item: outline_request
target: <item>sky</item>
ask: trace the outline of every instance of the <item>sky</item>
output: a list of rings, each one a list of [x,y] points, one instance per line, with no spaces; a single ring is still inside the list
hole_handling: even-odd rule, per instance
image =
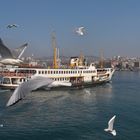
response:
[[[53,31],[55,31],[56,37],[57,46],[60,50],[60,55],[67,56],[78,56],[81,52],[85,55],[95,56],[99,56],[102,49],[105,57],[110,57],[120,55],[118,56],[139,57],[140,55],[140,0],[0,0],[0,37],[7,46],[12,49],[17,47],[27,42],[29,44],[27,49],[24,55],[30,55],[34,54],[35,57],[46,56],[52,56],[53,50],[51,44],[51,35]],[[74,32],[75,28],[79,27],[84,26],[86,32],[84,36],[79,36]],[[20,27],[8,29],[7,26],[9,24],[18,24]]]

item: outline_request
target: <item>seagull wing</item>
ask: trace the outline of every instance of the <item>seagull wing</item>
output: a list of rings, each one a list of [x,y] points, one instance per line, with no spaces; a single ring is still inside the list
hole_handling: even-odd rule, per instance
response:
[[[14,57],[20,59],[20,58],[24,52],[27,47],[28,43],[26,43],[21,46],[13,50],[12,53]]]
[[[111,132],[113,130],[113,126],[115,119],[116,116],[115,115],[109,120],[108,124],[108,128]]]
[[[18,26],[17,24],[10,24],[6,26],[8,27],[7,28],[19,27]]]
[[[18,27],[18,25],[17,24],[13,24],[13,27]]]
[[[12,25],[7,25],[7,28],[12,28]]]
[[[28,94],[32,91],[42,87],[45,86],[47,86],[53,82],[54,81],[50,79],[45,77],[37,76],[33,78],[28,81],[21,84],[17,87],[12,95],[9,100],[6,106],[10,106],[16,103],[20,100],[22,99]]]
[[[3,58],[13,58],[13,56],[9,48],[5,46],[1,38],[0,39],[0,54],[2,57]]]
[[[79,30],[83,30],[85,28],[83,27],[79,27]]]

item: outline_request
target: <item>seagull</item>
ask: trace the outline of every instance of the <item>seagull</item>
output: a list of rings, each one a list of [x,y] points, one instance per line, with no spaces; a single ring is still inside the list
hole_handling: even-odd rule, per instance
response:
[[[79,27],[76,29],[76,33],[81,36],[85,35],[84,34],[84,27]]]
[[[14,24],[11,24],[7,25],[7,28],[12,28],[15,27],[16,28],[20,25]]]
[[[5,46],[1,38],[0,39],[0,54],[2,58],[2,60],[0,60],[0,64],[1,63],[5,65],[14,65],[22,63],[24,61],[20,60],[20,59],[22,55],[27,47],[28,44],[26,43],[12,51],[7,47]]]
[[[115,115],[109,120],[108,124],[108,128],[106,129],[104,129],[104,131],[109,132],[114,136],[116,136],[116,130],[114,129],[113,131],[113,126],[116,115]]]
[[[11,106],[15,104],[20,100],[22,99],[28,94],[32,91],[34,91],[41,88],[44,89],[50,89],[51,87],[66,86],[71,86],[71,83],[69,82],[61,82],[55,81],[49,78],[41,76],[35,76],[33,77],[27,81],[22,83],[15,89],[6,106],[9,107],[7,106]]]
[[[15,104],[20,100],[22,99],[28,94],[32,91],[35,90],[39,89],[38,88],[50,86],[49,85],[54,82],[52,79],[46,77],[38,76],[34,76],[34,77],[25,82],[21,83],[14,91],[12,95],[8,101],[6,106],[9,107],[7,106],[11,106]]]

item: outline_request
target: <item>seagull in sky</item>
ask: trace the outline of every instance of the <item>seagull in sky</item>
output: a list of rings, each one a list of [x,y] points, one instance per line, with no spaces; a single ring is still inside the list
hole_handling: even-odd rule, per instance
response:
[[[108,124],[108,128],[106,129],[104,129],[104,131],[109,132],[114,136],[116,136],[116,130],[114,129],[113,131],[113,127],[116,115],[115,115],[109,120]]]
[[[7,25],[7,28],[12,28],[15,27],[16,28],[20,25],[14,24],[11,24]]]
[[[86,28],[82,26],[80,28],[79,26],[76,30],[76,33],[81,36],[85,35],[84,34],[84,29]]]
[[[4,64],[5,65],[14,65],[19,64],[23,62],[21,59],[21,57],[27,47],[28,44],[26,43],[21,46],[17,48],[12,51],[7,47],[5,46],[1,38],[0,39],[0,53],[2,60],[1,58],[0,63]]]

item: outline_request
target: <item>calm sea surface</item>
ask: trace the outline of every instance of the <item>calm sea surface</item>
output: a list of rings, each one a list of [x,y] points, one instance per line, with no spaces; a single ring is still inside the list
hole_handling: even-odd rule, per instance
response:
[[[115,140],[140,140],[140,73],[128,72],[116,72],[112,80],[112,83],[108,83],[104,85],[98,86],[92,88],[88,88],[80,90],[54,91],[40,91],[34,92],[25,97],[25,99],[21,101],[17,104],[13,106],[7,108],[5,106],[8,100],[12,93],[11,91],[4,91],[0,90],[0,140]],[[110,133],[104,132],[104,128],[106,128],[108,121],[113,115],[116,115],[116,118],[114,126],[117,132],[117,136],[113,137]]]

